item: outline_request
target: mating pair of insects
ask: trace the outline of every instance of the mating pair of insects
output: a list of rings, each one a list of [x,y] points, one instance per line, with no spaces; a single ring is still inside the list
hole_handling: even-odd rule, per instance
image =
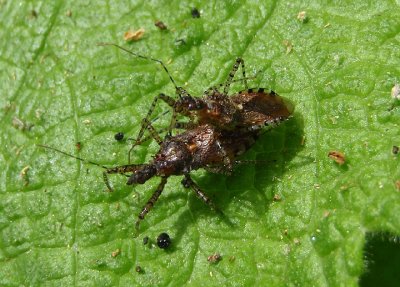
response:
[[[175,175],[180,175],[184,177],[182,183],[185,188],[190,188],[203,201],[213,209],[217,210],[216,206],[192,179],[190,175],[191,171],[201,168],[214,173],[230,174],[236,164],[243,162],[237,160],[237,156],[248,150],[262,132],[277,125],[290,117],[293,112],[293,105],[288,101],[272,91],[266,92],[263,88],[249,89],[245,72],[244,61],[238,57],[225,83],[212,87],[205,91],[202,97],[192,97],[183,87],[178,87],[165,65],[162,61],[149,57],[143,56],[112,43],[101,43],[102,46],[114,46],[134,56],[159,63],[167,73],[176,91],[177,99],[160,93],[154,100],[148,112],[142,121],[138,135],[128,153],[128,164],[114,167],[107,167],[66,153],[57,149],[43,145],[39,146],[51,149],[82,161],[104,168],[103,179],[109,191],[113,191],[108,179],[108,174],[122,174],[128,176],[127,185],[143,184],[152,177],[157,176],[161,178],[161,182],[140,212],[135,226],[138,231],[140,223],[150,211],[160,196],[169,177]],[[131,153],[134,147],[150,139],[154,139],[159,144],[160,148],[151,161],[143,164],[130,164]],[[159,99],[172,108],[172,118],[163,138],[153,125],[151,118]],[[235,81],[243,81],[245,90],[229,96],[230,85]],[[234,80],[234,76],[241,66],[243,79]],[[184,123],[181,118],[189,119]]]

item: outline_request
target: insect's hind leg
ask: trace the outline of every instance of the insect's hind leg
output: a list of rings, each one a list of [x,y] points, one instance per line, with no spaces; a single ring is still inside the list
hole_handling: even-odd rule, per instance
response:
[[[154,193],[152,195],[150,199],[148,200],[146,204],[142,209],[138,216],[135,226],[137,232],[139,231],[140,223],[150,211],[153,207],[156,202],[164,189],[166,182],[167,184],[167,178],[169,177],[161,177],[161,181]]]
[[[248,88],[247,80],[245,72],[245,67],[244,60],[241,58],[237,58],[235,63],[230,73],[229,74],[227,81],[226,81],[223,93],[226,94],[228,94],[231,83],[232,85],[233,79],[240,66],[242,67],[242,70],[243,78],[242,78],[246,91]]]
[[[226,83],[220,83],[220,84],[213,86],[212,86],[205,91],[204,92],[203,94],[207,96],[209,96],[215,93],[219,93],[219,89],[220,89],[226,85]],[[242,78],[233,80],[232,79],[231,84],[233,83],[240,82],[244,82],[244,81],[256,79],[257,75],[253,75],[253,76],[246,77],[245,79]]]

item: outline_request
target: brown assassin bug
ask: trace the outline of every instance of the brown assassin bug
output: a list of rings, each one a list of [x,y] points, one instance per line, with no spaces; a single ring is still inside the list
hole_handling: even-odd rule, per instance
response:
[[[144,132],[148,130],[151,137],[155,139],[160,146],[159,150],[149,163],[141,164],[128,164],[110,168],[69,154],[55,148],[43,145],[39,146],[53,150],[82,161],[104,168],[103,179],[109,191],[113,191],[108,179],[108,174],[122,174],[128,176],[127,185],[143,184],[152,177],[157,176],[161,177],[161,181],[156,190],[141,211],[136,222],[136,228],[139,229],[140,223],[152,208],[160,196],[169,177],[173,175],[183,175],[182,185],[186,188],[191,188],[197,196],[213,209],[217,210],[215,206],[210,199],[191,178],[190,172],[202,168],[212,172],[230,174],[235,164],[241,162],[236,160],[237,156],[249,149],[262,131],[261,127],[268,126],[273,126],[289,118],[293,111],[293,106],[287,101],[273,92],[267,93],[262,89],[247,89],[230,97],[227,95],[229,87],[240,64],[242,64],[243,74],[245,80],[244,64],[241,58],[237,60],[226,83],[221,85],[225,87],[222,93],[215,87],[208,89],[203,98],[195,98],[188,94],[183,88],[177,87],[163,62],[137,54],[115,44],[101,44],[105,45],[113,45],[138,57],[151,60],[160,63],[168,74],[175,87],[179,99],[175,100],[163,94],[156,97],[142,123],[139,133],[132,148],[150,138],[143,138]],[[158,99],[162,99],[173,108],[173,116],[166,135],[163,140],[149,120]],[[190,120],[187,124],[176,122],[176,114],[188,116]],[[184,129],[182,133],[173,136],[171,132],[173,127]]]

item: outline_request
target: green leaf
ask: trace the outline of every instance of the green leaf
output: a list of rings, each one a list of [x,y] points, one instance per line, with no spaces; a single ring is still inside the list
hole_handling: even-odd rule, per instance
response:
[[[367,231],[400,234],[400,194],[396,183],[400,181],[399,155],[392,154],[392,147],[400,145],[400,107],[391,97],[391,89],[400,79],[400,10],[397,1],[228,1],[125,1],[118,4],[99,1],[22,1],[0,1],[0,126],[0,275],[0,285],[156,286],[219,286],[228,284],[234,286],[315,286],[356,285],[365,268],[363,250]],[[157,186],[159,179],[155,177],[143,185],[128,188],[125,177],[111,176],[114,193],[107,193],[102,178],[102,169],[36,146],[46,144],[107,166],[126,164],[129,142],[114,141],[114,133],[123,132],[129,137],[134,137],[155,96],[161,92],[174,96],[174,87],[159,64],[130,56],[116,48],[97,46],[97,42],[112,42],[164,61],[176,82],[198,97],[209,87],[225,81],[237,56],[245,59],[247,75],[256,77],[250,83],[255,87],[270,88],[293,101],[296,106],[295,117],[262,137],[246,155],[245,159],[268,160],[272,163],[239,166],[232,177],[211,174],[201,170],[193,174],[194,179],[224,213],[228,219],[222,219],[182,186],[178,176],[170,179],[160,199],[141,226],[141,234],[136,239],[134,224],[138,213]],[[147,161],[158,150],[155,142],[136,148],[132,160],[139,163]],[[166,251],[155,247],[155,239],[163,231],[172,237],[172,247]],[[124,43],[123,33],[141,28],[146,29],[143,38],[130,44]],[[327,156],[332,150],[345,153],[345,164],[339,165]],[[215,253],[221,254],[223,260],[216,264],[209,263],[206,258]],[[169,28],[162,31],[153,25],[156,20],[162,20]],[[194,19],[190,14],[194,6],[201,10],[201,18]],[[155,110],[158,115],[169,108],[161,103]],[[166,124],[167,114],[156,122],[159,127]],[[306,11],[304,22],[297,18],[300,11]],[[144,247],[142,238],[149,235],[150,243]],[[75,146],[80,141],[81,151]],[[135,271],[139,265],[143,272]]]

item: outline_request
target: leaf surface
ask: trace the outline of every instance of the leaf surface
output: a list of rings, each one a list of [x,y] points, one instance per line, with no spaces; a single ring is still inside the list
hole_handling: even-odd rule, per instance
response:
[[[343,1],[336,3],[329,1],[231,1],[227,4],[220,1],[124,1],[117,4],[103,1],[34,1],[26,2],[0,1],[0,107],[1,128],[0,139],[0,275],[0,285],[129,286],[222,286],[296,286],[355,286],[364,270],[363,252],[366,232],[387,232],[400,235],[400,195],[396,182],[400,181],[399,158],[392,153],[392,147],[400,144],[400,107],[390,96],[392,87],[400,81],[400,9],[397,1]],[[126,164],[129,142],[115,142],[114,136],[118,131],[134,138],[155,96],[162,92],[175,97],[174,89],[167,75],[157,63],[135,58],[115,48],[96,46],[100,42],[114,42],[137,52],[164,61],[176,82],[198,97],[210,86],[225,82],[236,57],[243,57],[252,86],[271,89],[295,102],[296,110],[293,118],[262,137],[244,157],[271,163],[239,166],[231,177],[197,171],[193,178],[225,214],[225,219],[217,215],[181,185],[179,177],[170,179],[161,198],[141,226],[141,234],[136,239],[134,224],[138,213],[159,183],[158,177],[134,188],[126,186],[126,177],[114,176],[110,177],[115,193],[107,193],[102,178],[102,169],[35,146],[46,144],[106,166]],[[133,160],[139,163],[148,161],[157,150],[156,143],[150,142],[135,149]],[[166,252],[155,246],[155,238],[162,232],[168,232],[174,241]],[[130,29],[134,30],[145,28],[144,38],[130,44],[124,43],[122,35]],[[160,104],[155,111],[160,117],[155,124],[160,128],[167,123],[168,106]],[[327,156],[330,151],[341,151],[345,156],[345,164],[339,165]],[[213,265],[207,261],[208,256],[216,253],[222,254],[222,261]],[[169,29],[162,31],[153,25],[156,20],[162,20]],[[201,18],[191,18],[192,7],[200,9]],[[304,22],[297,18],[302,10],[306,12]],[[142,240],[145,235],[151,242],[144,247]],[[141,274],[135,271],[138,265],[142,268]],[[238,82],[233,91],[242,88]]]

